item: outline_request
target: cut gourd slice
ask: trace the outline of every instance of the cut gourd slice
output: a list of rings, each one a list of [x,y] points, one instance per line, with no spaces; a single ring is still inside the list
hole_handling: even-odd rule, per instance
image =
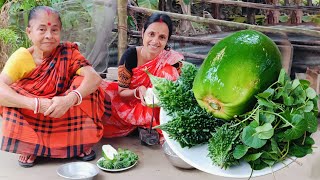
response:
[[[113,160],[115,155],[118,154],[117,150],[115,148],[108,144],[109,145],[103,145],[102,148],[102,156],[107,160]]]
[[[154,102],[154,107],[157,107],[159,103],[159,101],[154,93],[152,88],[147,88],[146,93],[144,97],[145,102],[147,106],[152,107],[153,105]]]

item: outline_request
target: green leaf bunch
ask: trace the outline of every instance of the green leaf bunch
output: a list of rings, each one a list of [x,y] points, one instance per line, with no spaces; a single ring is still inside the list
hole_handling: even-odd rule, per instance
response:
[[[263,92],[256,95],[258,102],[253,110],[239,117],[240,123],[246,125],[241,134],[242,145],[238,145],[233,152],[234,158],[247,161],[251,165],[252,169],[258,170],[267,167],[271,166],[291,156],[298,157],[303,157],[312,152],[312,146],[314,145],[314,141],[310,135],[317,131],[318,122],[317,118],[318,110],[317,104],[318,96],[314,90],[310,87],[310,83],[305,80],[301,80],[297,79],[291,80],[282,68],[277,82],[276,82]]]
[[[155,10],[158,10],[158,6],[159,2],[158,0],[137,0],[137,3],[139,7],[142,7]]]
[[[0,29],[0,41],[8,46],[12,46],[11,48],[15,49],[19,47],[18,46],[16,42],[19,40],[19,37],[17,33],[13,30],[9,28],[2,28],[4,29]]]
[[[22,11],[28,11],[32,9],[33,7],[40,6],[50,6],[52,5],[51,0],[14,0],[10,8],[10,14],[14,14],[18,13]]]
[[[172,118],[169,122],[153,128],[158,128],[168,133],[169,137],[175,140],[179,143],[181,147],[191,147],[200,144],[207,143],[211,137],[211,133],[215,131],[215,127],[219,126],[224,122],[215,118],[199,106],[194,96],[192,89],[194,79],[198,70],[196,66],[191,63],[183,62],[183,65],[181,69],[181,74],[179,78],[174,82],[171,81],[164,78],[155,77],[149,73],[149,76],[153,85],[153,89],[155,94],[160,102],[159,104],[166,112]]]
[[[202,109],[198,104],[194,96],[192,89],[192,84],[198,69],[193,63],[183,62],[183,65],[181,69],[181,74],[179,78],[175,82],[162,78],[154,76],[147,72],[149,76],[152,83],[154,92],[160,102],[159,104],[170,116],[174,116],[178,113],[183,113],[186,111],[201,110]]]
[[[169,134],[169,138],[176,140],[182,148],[186,147],[190,148],[196,145],[207,143],[212,136],[212,134],[217,126],[221,126],[223,122],[218,120],[211,116],[210,116],[204,112],[186,111],[178,116],[174,116],[171,120],[164,124],[154,127],[155,128],[159,128]]]
[[[138,160],[139,159],[137,154],[129,150],[125,149],[118,148],[117,152],[119,153],[114,156],[114,159],[110,160],[109,159],[107,160],[105,159],[98,162],[98,165],[107,169],[120,169],[128,167],[136,163]]]
[[[4,4],[6,0],[0,0],[0,10]]]

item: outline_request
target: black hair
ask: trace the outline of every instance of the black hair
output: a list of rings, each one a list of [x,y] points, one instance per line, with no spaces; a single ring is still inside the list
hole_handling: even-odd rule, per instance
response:
[[[47,6],[37,6],[32,9],[31,10],[28,16],[28,27],[30,27],[30,22],[31,20],[36,18],[37,17],[37,13],[40,11],[48,11],[54,14],[58,15],[58,18],[60,22],[61,27],[62,25],[62,23],[61,18],[59,12],[51,7]]]
[[[172,34],[172,29],[173,29],[172,25],[172,21],[171,19],[168,15],[160,13],[153,13],[144,24],[144,27],[143,34],[149,26],[151,24],[155,22],[164,22],[167,26],[169,30],[169,34],[168,39],[169,40]],[[170,48],[167,44],[165,47],[165,50],[170,50]]]

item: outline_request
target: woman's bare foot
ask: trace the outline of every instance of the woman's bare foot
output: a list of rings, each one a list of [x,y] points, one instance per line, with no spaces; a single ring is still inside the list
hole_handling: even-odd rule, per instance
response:
[[[81,153],[81,154],[77,156],[77,159],[84,161],[90,161],[94,159],[95,159],[96,155],[96,153],[91,149],[93,148],[89,148],[88,150],[83,153]]]
[[[36,158],[36,156],[34,155],[21,154],[19,157],[18,161],[20,166],[25,167],[32,167],[34,164],[34,162]]]
[[[77,157],[83,157],[90,154],[92,150],[92,148],[89,149],[83,153],[82,153]]]

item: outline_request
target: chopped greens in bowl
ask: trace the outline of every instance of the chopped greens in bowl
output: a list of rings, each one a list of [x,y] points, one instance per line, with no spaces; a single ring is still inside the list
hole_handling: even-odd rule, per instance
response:
[[[106,169],[121,169],[129,167],[135,164],[138,160],[138,155],[130,150],[118,148],[117,152],[119,152],[113,156],[115,157],[112,160],[103,158],[104,159],[100,160],[97,162],[98,166],[99,166]]]

